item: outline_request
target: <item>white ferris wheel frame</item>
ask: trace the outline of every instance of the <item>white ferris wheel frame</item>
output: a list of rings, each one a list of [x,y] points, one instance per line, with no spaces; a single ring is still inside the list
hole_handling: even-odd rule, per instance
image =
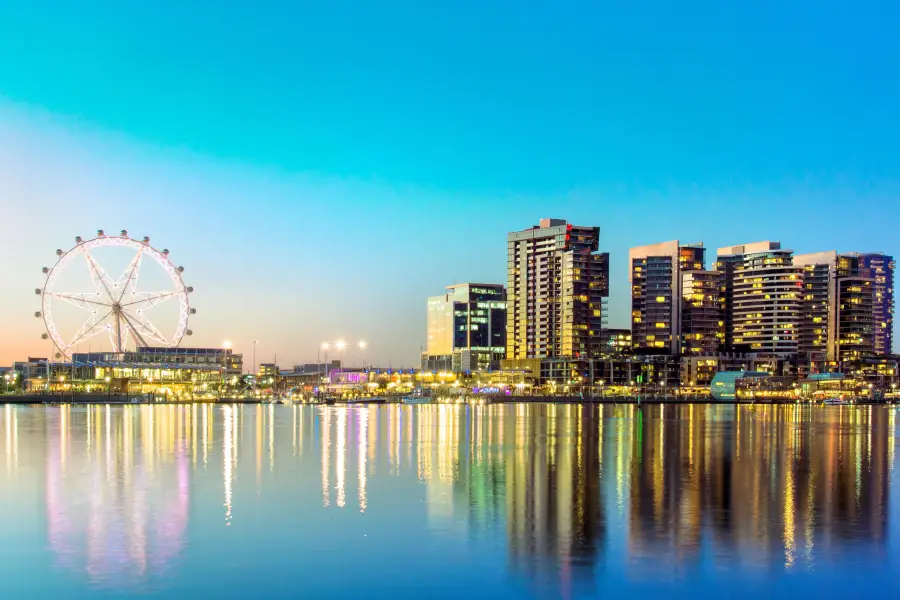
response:
[[[149,237],[139,240],[129,237],[124,229],[119,236],[107,236],[100,230],[96,238],[88,240],[76,239],[76,245],[68,251],[57,250],[58,259],[54,267],[43,269],[47,276],[44,286],[35,291],[41,295],[42,311],[35,316],[42,317],[47,334],[63,357],[70,357],[72,348],[107,330],[114,353],[126,352],[130,337],[146,347],[148,339],[167,347],[177,347],[185,335],[193,334],[188,328],[188,316],[196,312],[190,305],[189,294],[194,289],[185,285],[181,274],[184,267],[176,267],[168,257],[168,250],[160,251],[149,244]],[[53,318],[51,304],[53,299],[64,301],[91,312],[90,316],[68,343],[61,335]],[[57,280],[71,262],[80,255],[85,259],[95,290],[88,292],[55,292]],[[121,247],[133,249],[137,252],[121,276],[113,280],[92,257],[91,250],[104,247]],[[162,335],[142,311],[172,299],[177,300],[179,307],[179,319],[173,336],[169,339]],[[148,257],[161,266],[173,284],[173,290],[161,292],[137,292],[137,284],[144,257]],[[115,328],[107,321],[111,318],[115,323]],[[129,302],[122,302],[130,294]]]

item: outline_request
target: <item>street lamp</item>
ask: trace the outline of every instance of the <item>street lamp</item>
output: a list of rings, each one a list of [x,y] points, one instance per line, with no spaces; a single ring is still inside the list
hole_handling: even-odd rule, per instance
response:
[[[109,401],[111,396],[110,387],[110,383],[111,379],[110,376],[105,376],[105,380],[107,384],[108,400]]]
[[[221,382],[219,387],[218,394],[219,399],[221,399],[223,390],[225,386],[225,373],[228,362],[228,350],[230,350],[232,346],[232,342],[229,340],[225,340],[223,343],[223,349],[225,350],[223,358],[223,362],[221,370]]]
[[[257,385],[257,380],[258,366],[256,362],[256,348],[259,340],[253,340],[253,367],[254,371],[253,376],[253,387],[255,393]]]

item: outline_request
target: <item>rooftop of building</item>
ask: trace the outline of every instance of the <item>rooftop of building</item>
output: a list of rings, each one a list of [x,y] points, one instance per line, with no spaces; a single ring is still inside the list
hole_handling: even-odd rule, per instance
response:
[[[729,256],[751,254],[759,253],[777,250],[782,250],[780,242],[775,241],[766,240],[762,241],[717,248],[717,256]]]
[[[484,283],[469,282],[463,283],[454,284],[446,286],[446,290],[453,290],[467,287],[471,288],[476,287],[499,289],[504,288],[504,284],[492,283]]]
[[[526,229],[508,233],[508,241],[519,241],[529,239],[550,237],[574,231],[582,232],[586,231],[590,231],[595,234],[599,234],[599,227],[593,226],[582,226],[570,224],[564,219],[543,218],[539,220],[539,224]]]

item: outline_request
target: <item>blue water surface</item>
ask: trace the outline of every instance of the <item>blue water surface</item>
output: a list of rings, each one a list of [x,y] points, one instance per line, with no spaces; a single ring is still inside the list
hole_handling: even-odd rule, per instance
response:
[[[322,406],[197,404],[156,406],[0,406],[0,598],[120,598],[132,596],[178,598],[596,598],[617,596],[683,598],[872,598],[900,596],[900,519],[895,481],[896,411],[882,407],[735,406],[447,405],[326,407]]]

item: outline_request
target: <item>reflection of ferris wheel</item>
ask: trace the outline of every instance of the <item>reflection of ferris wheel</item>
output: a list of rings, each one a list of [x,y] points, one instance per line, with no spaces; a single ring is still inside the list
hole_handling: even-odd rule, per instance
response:
[[[76,246],[68,251],[57,250],[58,262],[51,268],[43,267],[47,278],[43,288],[34,290],[42,299],[42,311],[34,313],[36,317],[43,318],[47,332],[41,337],[52,340],[62,356],[69,357],[76,347],[106,332],[114,352],[123,352],[135,346],[161,345],[167,347],[177,347],[184,336],[193,334],[188,327],[188,317],[197,311],[190,307],[188,296],[194,289],[185,285],[182,279],[183,267],[176,267],[168,258],[169,250],[160,251],[150,246],[148,237],[138,240],[130,238],[124,229],[119,236],[106,236],[101,229],[96,238],[86,241],[76,236]],[[115,279],[108,275],[97,257],[108,249],[131,257],[121,274]],[[159,327],[154,322],[154,308],[164,304],[169,305],[172,323]],[[151,291],[143,290],[142,266],[155,265],[155,279],[149,284]],[[84,276],[81,282],[71,275],[80,268]],[[83,259],[85,270],[77,265]],[[67,289],[69,285],[80,289]]]

